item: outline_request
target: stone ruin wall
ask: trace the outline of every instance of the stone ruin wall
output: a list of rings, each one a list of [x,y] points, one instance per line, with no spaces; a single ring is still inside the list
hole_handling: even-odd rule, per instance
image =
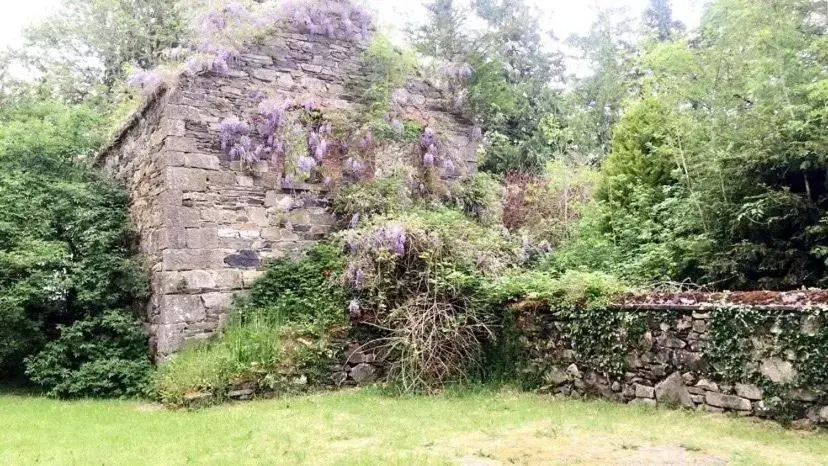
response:
[[[114,143],[99,154],[95,163],[126,184],[132,195],[132,216],[140,237],[140,250],[151,273],[152,297],[145,310],[153,351],[159,361],[181,348],[187,341],[206,338],[224,323],[234,294],[245,289],[261,274],[260,267],[268,260],[298,253],[329,233],[336,223],[327,208],[326,188],[323,184],[286,183],[281,169],[265,161],[243,171],[239,163],[230,163],[220,149],[218,124],[231,115],[250,121],[258,106],[257,94],[278,94],[296,98],[311,96],[322,108],[322,112],[359,109],[356,99],[349,94],[349,82],[362,75],[361,57],[366,45],[282,32],[247,48],[226,77],[211,73],[181,77],[177,83],[155,93],[119,133]],[[445,109],[446,100],[438,89],[418,78],[407,83],[397,95],[404,117],[434,128],[441,138],[445,152],[467,169],[475,168],[476,146],[470,142],[471,124]],[[410,149],[390,147],[383,151],[385,156],[406,157]]]
[[[544,392],[566,396],[596,396],[619,402],[649,406],[681,407],[712,413],[730,413],[740,416],[770,417],[768,396],[759,385],[746,381],[728,383],[713,376],[703,353],[710,339],[711,310],[704,306],[624,306],[606,311],[646,315],[647,327],[642,340],[626,353],[624,376],[608,378],[601,374],[587,369],[583,359],[558,329],[558,324],[548,312],[533,317],[542,329],[540,341],[548,342],[543,346],[543,360],[548,362]],[[798,406],[798,413],[792,421],[795,428],[810,429],[819,425],[828,427],[828,386],[790,389],[782,396]],[[795,381],[798,375],[795,366],[796,354],[787,354],[783,356],[755,356],[748,364],[756,369],[764,380],[783,387]],[[814,331],[813,322],[803,318],[803,332],[809,335]],[[767,309],[767,312],[787,312],[798,314],[798,310]],[[754,339],[767,338],[758,328]]]

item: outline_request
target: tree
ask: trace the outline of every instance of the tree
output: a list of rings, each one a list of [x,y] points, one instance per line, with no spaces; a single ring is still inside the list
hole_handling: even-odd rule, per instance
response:
[[[682,39],[654,44],[640,60],[644,75],[640,81],[639,96],[613,131],[613,150],[604,168],[593,232],[586,235],[595,243],[608,240],[618,259],[609,267],[635,278],[688,279],[717,288],[739,289],[750,288],[786,289],[802,286],[824,286],[828,281],[827,251],[823,245],[828,243],[828,117],[826,113],[828,45],[825,22],[816,21],[820,3],[807,0],[718,0],[706,10],[699,37],[691,44]]]
[[[433,0],[425,6],[428,13],[428,20],[420,27],[408,32],[415,49],[422,54],[431,57],[452,61],[464,58],[468,51],[469,44],[464,32],[468,12],[458,7],[453,0]]]
[[[135,307],[147,293],[147,280],[141,267],[132,257],[133,236],[128,213],[129,198],[122,187],[84,165],[83,160],[100,145],[103,116],[87,106],[68,106],[60,102],[35,100],[4,111],[0,117],[0,248],[0,377],[22,375],[26,360],[37,361],[37,373],[60,374],[60,381],[73,380],[73,371],[89,370],[76,365],[80,360],[36,357],[52,342],[76,333],[61,330],[114,311],[140,330]],[[84,348],[73,347],[70,352],[88,352],[86,359],[111,357],[97,349],[98,337],[88,335]],[[91,378],[72,383],[75,396],[83,393],[85,383],[101,384],[105,375],[99,371]],[[142,356],[135,367],[148,368],[148,348],[144,340]],[[112,395],[125,388],[114,385]]]
[[[119,79],[123,77],[125,64],[131,64],[147,70],[160,62],[162,51],[178,46],[185,32],[185,26],[176,2],[168,0],[64,0],[61,11],[42,23],[27,30],[25,47],[18,53],[18,59],[37,72],[54,86],[58,94],[72,101],[76,101],[94,92],[96,86],[103,86],[106,91]]]
[[[655,31],[656,36],[659,41],[668,41],[674,39],[679,34],[685,30],[685,25],[681,22],[673,19],[673,14],[670,0],[650,0],[649,6],[644,15],[644,24],[648,27]]]
[[[577,158],[583,163],[601,161],[610,151],[612,140],[612,128],[618,121],[622,113],[624,101],[631,97],[639,75],[636,64],[639,53],[631,25],[631,19],[625,16],[623,10],[602,10],[587,35],[569,37],[568,43],[580,52],[580,58],[591,67],[592,73],[586,76],[573,76],[570,80],[573,84],[567,95],[567,110],[564,115],[566,124],[571,130],[573,136],[572,159]]]

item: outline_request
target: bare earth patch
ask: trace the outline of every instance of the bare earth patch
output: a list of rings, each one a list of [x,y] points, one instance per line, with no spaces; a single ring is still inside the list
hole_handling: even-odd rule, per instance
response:
[[[457,464],[464,466],[489,466],[509,464],[609,464],[632,465],[724,465],[728,463],[726,458],[705,452],[695,447],[688,448],[672,445],[652,445],[644,443],[639,444],[621,435],[602,435],[576,430],[560,431],[548,424],[542,422],[494,433],[479,432],[471,435],[448,439],[429,448],[429,452],[448,457],[453,456]]]

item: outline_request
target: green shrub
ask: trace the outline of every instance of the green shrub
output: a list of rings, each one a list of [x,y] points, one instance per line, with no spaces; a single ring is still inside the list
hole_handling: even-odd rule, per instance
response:
[[[346,222],[350,222],[356,215],[358,219],[367,220],[374,215],[383,215],[402,212],[412,207],[413,201],[410,191],[404,180],[400,177],[394,177],[375,179],[347,185],[337,192],[332,201],[332,211]]]
[[[124,348],[138,348],[137,341],[127,340],[121,348],[117,344],[97,346],[95,333],[86,330],[88,325],[115,325],[106,313],[112,310],[131,317],[149,291],[147,275],[133,255],[134,234],[129,219],[129,198],[124,188],[77,161],[90,155],[101,142],[100,128],[104,126],[104,116],[85,106],[70,107],[55,102],[22,103],[0,113],[0,377],[19,377],[27,372],[49,391],[60,396],[97,396],[134,394],[140,390],[140,373],[147,358],[148,346],[144,336],[143,354],[130,353],[128,358],[120,351]],[[70,338],[75,346],[98,348],[72,361],[60,358],[62,343],[48,344],[60,338]],[[120,335],[131,338],[136,335],[122,327]],[[112,378],[97,375],[104,372],[112,372]],[[101,350],[112,347],[113,354],[106,354]]]
[[[485,173],[478,173],[463,179],[458,183],[450,184],[451,201],[468,216],[488,226],[498,227],[502,222],[503,209],[502,194],[503,189],[500,182],[490,175]]]
[[[46,345],[42,351],[26,360],[27,369],[26,374],[34,382],[48,389],[50,395],[65,397],[137,396],[144,393],[152,367],[148,354],[147,335],[140,322],[122,312],[107,312],[101,316],[78,321],[70,326],[59,328],[60,336]]]
[[[352,311],[380,332],[373,343],[387,351],[390,364],[390,378],[405,391],[427,390],[442,387],[449,381],[468,378],[481,360],[483,342],[491,338],[493,333],[487,321],[480,292],[484,280],[516,266],[520,261],[520,247],[501,229],[488,228],[470,219],[458,210],[441,209],[437,210],[417,210],[396,216],[377,217],[360,229],[346,232],[341,235],[349,247],[348,270],[345,279],[353,293]]]

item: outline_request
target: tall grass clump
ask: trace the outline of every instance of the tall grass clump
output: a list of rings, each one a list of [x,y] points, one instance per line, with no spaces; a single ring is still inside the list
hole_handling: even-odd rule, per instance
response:
[[[281,259],[270,265],[264,276],[254,284],[249,294],[236,300],[228,325],[212,339],[191,345],[160,369],[154,381],[155,397],[169,406],[190,406],[220,402],[229,398],[232,392],[240,389],[253,391],[258,394],[281,394],[302,392],[325,385],[328,380],[328,367],[341,352],[347,333],[346,316],[347,302],[344,290],[339,283],[342,260],[335,246],[323,244],[310,249],[300,260]]]

